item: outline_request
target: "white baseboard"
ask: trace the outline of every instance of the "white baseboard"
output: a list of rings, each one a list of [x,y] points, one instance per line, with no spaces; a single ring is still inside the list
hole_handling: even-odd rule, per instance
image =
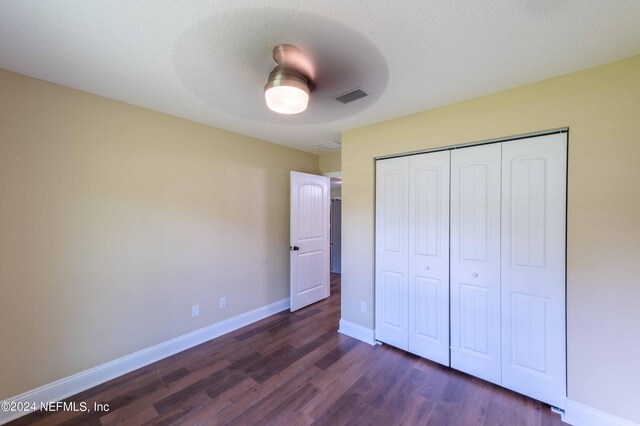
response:
[[[289,299],[284,299],[273,303],[230,318],[167,341],[90,369],[45,385],[35,389],[5,400],[10,403],[35,403],[38,407],[41,403],[56,402],[150,364],[255,322],[289,308]],[[0,410],[0,425],[27,414],[27,412],[8,412]]]
[[[339,323],[339,329],[338,331],[342,334],[349,336],[362,341],[371,345],[375,345],[375,339],[374,330],[370,329],[354,323],[341,319]]]
[[[576,426],[639,426],[638,424],[598,410],[589,406],[567,399],[565,407],[565,411],[561,419],[566,423]]]

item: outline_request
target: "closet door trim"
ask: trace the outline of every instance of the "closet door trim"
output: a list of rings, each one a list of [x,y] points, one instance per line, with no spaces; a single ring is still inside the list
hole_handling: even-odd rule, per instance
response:
[[[404,152],[402,153],[377,156],[373,158],[374,162],[382,160],[404,157],[429,153],[444,151],[449,151],[458,149],[491,144],[515,141],[547,135],[566,133],[568,136],[569,128],[567,127],[562,127],[560,128],[550,129],[542,131],[525,133],[516,135],[502,137],[457,144],[449,145],[445,147],[440,147],[428,149]]]

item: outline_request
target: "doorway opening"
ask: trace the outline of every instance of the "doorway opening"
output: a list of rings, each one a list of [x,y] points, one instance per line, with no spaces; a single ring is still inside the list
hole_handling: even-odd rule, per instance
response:
[[[291,171],[290,192],[290,274],[290,310],[293,312],[320,301],[330,296],[332,275],[341,273],[341,176],[322,176],[299,172]]]
[[[331,198],[330,223],[330,272],[333,274],[341,274],[341,212],[342,208],[341,203],[342,199],[341,194],[342,179],[338,177],[332,177],[330,186]]]

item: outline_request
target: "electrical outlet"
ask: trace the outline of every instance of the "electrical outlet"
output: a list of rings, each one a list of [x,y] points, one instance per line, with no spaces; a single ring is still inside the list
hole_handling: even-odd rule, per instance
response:
[[[199,316],[200,313],[199,304],[197,304],[192,306],[192,317],[196,317]]]
[[[360,307],[361,314],[362,313],[366,313],[366,302],[361,302]]]
[[[220,309],[222,309],[226,308],[227,304],[227,297],[225,296],[223,297],[221,297],[219,301],[219,305]]]

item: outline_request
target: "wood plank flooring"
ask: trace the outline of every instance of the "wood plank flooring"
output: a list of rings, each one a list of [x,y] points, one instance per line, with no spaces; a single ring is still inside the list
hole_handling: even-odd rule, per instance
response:
[[[328,299],[294,313],[284,312],[135,371],[71,397],[67,401],[109,404],[109,412],[76,413],[72,412],[34,413],[14,421],[12,425],[108,425],[112,424],[151,425],[344,425],[565,425],[546,405],[483,381],[385,345],[374,347],[337,333],[340,305],[340,275],[332,276],[332,295]]]

